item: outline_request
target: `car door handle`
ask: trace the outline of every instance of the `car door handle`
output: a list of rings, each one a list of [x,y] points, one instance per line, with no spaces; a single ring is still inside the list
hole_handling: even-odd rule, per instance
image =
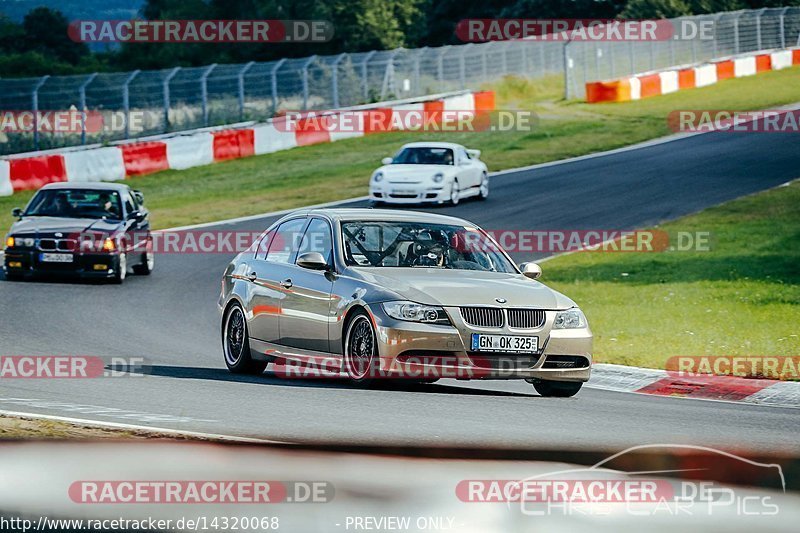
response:
[[[283,288],[290,288],[294,285],[293,284],[292,280],[288,278],[280,282],[280,284]]]
[[[254,282],[257,278],[257,274],[256,272],[252,272],[246,276],[246,279],[252,282]]]

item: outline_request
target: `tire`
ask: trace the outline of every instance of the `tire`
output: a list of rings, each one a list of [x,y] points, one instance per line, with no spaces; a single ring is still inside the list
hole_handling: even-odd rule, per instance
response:
[[[372,382],[372,377],[379,366],[379,357],[377,347],[377,338],[371,320],[365,311],[357,311],[348,322],[344,338],[343,359],[345,371],[351,382],[361,385],[367,385]]]
[[[424,379],[420,379],[416,381],[417,383],[422,384],[433,384],[439,381],[440,378],[426,378]]]
[[[142,261],[140,264],[133,266],[134,273],[138,275],[150,275],[154,269],[155,255],[154,257],[152,239],[148,239],[146,246],[146,252],[142,256]]]
[[[489,180],[488,175],[484,172],[482,175],[479,192],[478,199],[482,201],[487,199],[489,194]]]
[[[227,368],[231,372],[237,374],[247,374],[260,375],[269,363],[264,361],[256,361],[252,357],[249,345],[249,337],[244,313],[240,305],[236,303],[227,310],[224,317],[222,331],[223,354]]]
[[[582,382],[547,381],[543,380],[538,380],[532,382],[534,388],[542,397],[571,397],[578,393],[582,386]]]
[[[452,206],[457,206],[460,201],[460,188],[457,180],[454,180],[451,186],[450,198],[449,201]]]
[[[111,278],[112,283],[117,284],[122,284],[127,276],[127,255],[124,251],[119,254],[118,267],[115,272],[113,278]]]

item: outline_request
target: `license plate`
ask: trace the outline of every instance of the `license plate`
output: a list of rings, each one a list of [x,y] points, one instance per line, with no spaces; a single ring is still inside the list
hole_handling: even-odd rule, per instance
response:
[[[73,254],[63,253],[43,253],[40,255],[40,259],[42,262],[65,263],[72,263],[74,259],[73,258]]]
[[[531,336],[490,335],[473,333],[471,340],[471,351],[496,352],[533,353],[538,352],[538,337]]]
[[[393,194],[412,195],[418,195],[417,191],[411,190],[393,190]]]

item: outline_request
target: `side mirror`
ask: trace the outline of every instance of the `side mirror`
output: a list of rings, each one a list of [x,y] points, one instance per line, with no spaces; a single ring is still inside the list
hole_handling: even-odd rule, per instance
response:
[[[138,222],[142,222],[145,218],[145,214],[141,211],[134,211],[129,214],[128,217],[129,220],[134,220]]]
[[[307,252],[300,255],[295,263],[300,267],[314,270],[324,270],[328,269],[328,264],[320,252]]]
[[[523,275],[528,278],[536,280],[542,275],[542,270],[540,266],[536,263],[532,262],[527,262],[520,265]]]
[[[135,198],[140,205],[144,205],[144,197],[142,192],[137,190],[132,190],[133,194]]]
[[[393,160],[394,159],[390,157],[386,157],[381,160],[382,165],[388,165],[392,164]]]
[[[23,210],[20,208],[14,208],[12,211],[12,216],[17,218],[19,219],[23,218]]]

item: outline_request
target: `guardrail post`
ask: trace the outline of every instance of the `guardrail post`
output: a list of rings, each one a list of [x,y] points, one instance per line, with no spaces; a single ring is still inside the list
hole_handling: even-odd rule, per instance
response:
[[[129,124],[130,120],[129,89],[129,85],[140,72],[138,69],[129,74],[123,85],[123,90],[122,94],[123,98],[123,109],[125,117],[124,132],[124,138],[129,140],[130,132]]]
[[[86,87],[97,77],[98,73],[96,72],[88,76],[88,78],[79,86],[79,110],[81,114],[81,145],[86,145]]]
[[[338,72],[339,64],[347,55],[346,53],[342,53],[336,58],[332,64],[332,100],[333,108],[339,108],[339,101]]]
[[[369,99],[368,72],[368,63],[371,58],[376,54],[376,51],[372,51],[367,53],[361,63],[362,79],[362,87],[363,97],[365,101]]]
[[[34,137],[34,150],[39,150],[39,142],[38,119],[38,112],[39,108],[38,103],[38,94],[39,90],[49,78],[49,75],[45,75],[39,79],[34,87],[33,87],[31,95],[32,101],[33,121]]]
[[[271,89],[273,104],[272,114],[274,115],[277,111],[278,96],[277,77],[277,72],[280,68],[287,60],[285,58],[280,60],[272,67],[271,72]]]
[[[209,115],[208,110],[207,85],[207,81],[208,77],[213,70],[218,64],[215,63],[208,66],[202,74],[200,79],[201,89],[201,103],[202,107],[203,123],[204,127],[208,127],[208,119]]]
[[[164,112],[164,132],[168,132],[169,128],[170,92],[169,83],[181,69],[181,67],[175,67],[167,74],[162,83],[163,102]]]
[[[238,78],[238,93],[239,115],[239,121],[244,121],[245,91],[244,76],[252,67],[255,63],[254,61],[250,61],[240,70],[237,76]]]
[[[309,90],[308,79],[308,68],[311,63],[317,58],[317,55],[313,55],[308,57],[301,68],[302,68],[302,79],[303,101],[303,109],[304,111],[308,109]]]

